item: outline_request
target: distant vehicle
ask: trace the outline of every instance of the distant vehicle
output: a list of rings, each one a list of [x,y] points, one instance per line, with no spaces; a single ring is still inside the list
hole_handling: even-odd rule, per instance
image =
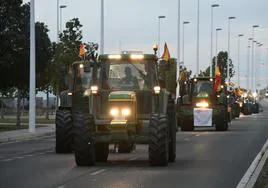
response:
[[[265,95],[266,98],[268,98],[268,90],[266,90]]]

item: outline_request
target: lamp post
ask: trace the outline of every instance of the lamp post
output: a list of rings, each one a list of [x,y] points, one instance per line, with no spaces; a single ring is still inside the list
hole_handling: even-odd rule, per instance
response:
[[[213,9],[220,6],[218,5],[220,4],[212,4],[211,7],[211,45],[210,60],[210,77],[212,77],[212,71],[213,61],[212,63],[213,57]]]
[[[248,40],[247,53],[247,89],[250,90],[250,47],[251,49],[250,45],[250,41],[254,39],[253,38],[249,38]]]
[[[201,1],[197,0],[197,50],[196,54],[197,52],[196,57],[196,73],[197,77],[199,73],[199,24],[200,26],[199,22],[200,6],[200,2]]]
[[[184,35],[185,31],[184,33],[185,29],[185,25],[189,24],[191,22],[185,21],[183,23],[182,37],[182,61],[185,66],[184,57],[184,42],[185,40]]]
[[[60,8],[60,26],[59,33],[63,32],[62,31],[62,9],[66,8],[68,6],[64,5],[61,5]]]
[[[256,43],[255,39],[254,41],[255,37],[255,29],[259,27],[258,25],[253,25],[252,28],[252,39],[253,37],[252,44],[252,54],[251,59],[252,57],[252,63],[251,61],[252,65],[252,73],[251,82],[252,80],[251,87],[252,91],[255,92],[254,83],[254,70],[253,72],[254,68],[254,43]]]
[[[216,28],[216,52],[215,65],[214,74],[216,70],[216,69],[218,65],[218,32],[222,30],[221,28]]]
[[[36,97],[35,99],[36,93],[36,67],[35,69],[36,61],[36,51],[35,44],[36,46],[35,39],[35,0],[31,0],[30,3],[30,87],[29,94],[30,92],[29,111],[29,132],[35,132],[35,128],[36,112]]]
[[[244,34],[238,34],[238,87],[240,87],[240,37],[244,36]]]
[[[229,84],[230,80],[230,58],[231,60],[230,51],[230,30],[231,30],[230,26],[231,20],[235,19],[235,17],[231,16],[232,17],[228,17],[228,54],[227,69],[227,81]]]
[[[176,80],[177,84],[176,91],[176,101],[177,103],[180,95],[180,92],[179,78],[180,74],[180,0],[178,0],[178,13],[177,28],[178,26],[177,31],[177,62],[176,69],[177,67],[176,74]]]
[[[161,33],[160,23],[161,19],[167,18],[164,16],[158,16],[158,48],[159,48],[158,52],[158,56],[160,56],[160,42],[161,44],[160,38],[160,33],[161,35],[160,31]]]
[[[255,71],[255,77],[254,75],[255,79],[255,86],[254,88],[256,93],[257,91],[257,87],[260,85],[256,83],[260,80],[256,79],[260,76],[256,76],[259,75],[261,75],[261,71],[260,70],[259,74],[257,74],[257,69],[259,69],[261,61],[261,47],[264,45],[261,43],[257,43],[256,54],[257,62],[256,60]]]
[[[100,44],[100,54],[104,54],[104,0],[101,0],[101,29]]]
[[[59,43],[59,0],[57,0],[57,6],[56,4],[57,8],[57,20],[56,27],[57,37],[56,35],[57,39],[57,43]]]

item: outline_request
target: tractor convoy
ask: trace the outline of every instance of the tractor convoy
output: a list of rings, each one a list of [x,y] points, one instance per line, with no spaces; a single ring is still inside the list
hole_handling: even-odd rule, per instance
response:
[[[111,144],[118,148],[118,153],[129,153],[133,151],[137,144],[148,144],[148,154],[149,164],[153,166],[166,166],[170,162],[174,162],[176,158],[176,133],[179,126],[182,131],[192,131],[196,128],[203,128],[214,127],[218,131],[227,131],[229,124],[233,118],[238,117],[240,113],[249,114],[256,111],[253,106],[257,103],[254,97],[246,96],[247,92],[237,95],[237,92],[230,92],[227,85],[221,85],[220,91],[214,92],[215,79],[207,77],[194,77],[180,86],[180,97],[176,100],[173,94],[165,88],[165,80],[160,79],[160,72],[170,69],[170,66],[163,66],[156,54],[156,48],[154,54],[130,53],[99,55],[93,52],[89,59],[76,62],[69,66],[65,79],[66,90],[62,91],[60,97],[60,103],[56,115],[56,153],[64,153],[73,152],[77,166],[91,166],[98,162],[107,162]]]

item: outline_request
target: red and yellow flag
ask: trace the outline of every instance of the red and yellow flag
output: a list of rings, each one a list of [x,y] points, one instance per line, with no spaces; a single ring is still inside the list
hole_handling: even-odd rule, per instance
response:
[[[164,48],[164,52],[161,58],[162,59],[166,61],[169,61],[170,57],[170,53],[167,45],[165,42]]]
[[[215,77],[214,90],[215,92],[219,92],[221,89],[221,75],[220,70],[218,65],[217,65],[215,73]]]
[[[80,44],[80,47],[79,56],[82,57],[86,54],[87,50],[86,49],[86,45],[84,44]]]

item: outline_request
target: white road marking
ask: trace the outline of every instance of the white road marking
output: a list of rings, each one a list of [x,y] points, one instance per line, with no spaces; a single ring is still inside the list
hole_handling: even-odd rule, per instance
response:
[[[63,185],[61,185],[56,188],[65,188],[65,186]]]
[[[197,137],[201,135],[199,134],[194,135],[197,136]]]
[[[108,170],[104,169],[102,169],[91,173],[89,174],[93,176],[94,176],[102,173]]]
[[[14,157],[14,159],[23,159],[25,157]]]
[[[3,162],[9,162],[15,160],[12,158],[10,159],[6,159],[0,160]]]
[[[24,155],[24,157],[31,157],[36,155],[30,154],[26,154],[28,155]]]
[[[129,161],[133,161],[139,158],[140,157],[134,157],[128,160]]]
[[[261,150],[257,155],[244,175],[239,183],[238,182],[237,188],[250,188],[254,187],[254,183],[255,184],[265,162],[268,157],[268,138],[266,142],[264,145]]]

